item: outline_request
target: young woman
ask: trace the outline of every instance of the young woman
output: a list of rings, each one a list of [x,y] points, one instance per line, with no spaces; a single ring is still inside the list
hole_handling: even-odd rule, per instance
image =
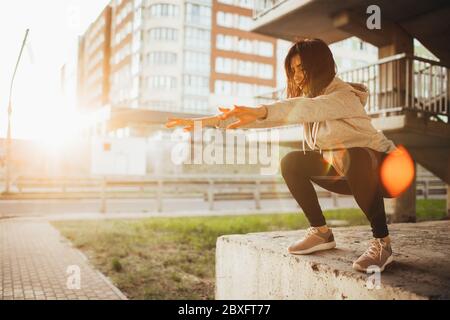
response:
[[[194,121],[198,121],[203,126],[232,128],[270,127],[291,124],[303,124],[303,151],[295,151],[288,154],[281,160],[281,172],[290,191],[304,212],[311,226],[304,237],[289,246],[288,251],[293,254],[309,254],[317,251],[331,249],[336,246],[332,231],[327,225],[321,209],[312,182],[333,192],[354,196],[356,201],[370,222],[374,239],[367,250],[353,264],[354,269],[364,272],[371,266],[378,266],[382,272],[393,259],[383,199],[389,196],[380,183],[380,166],[385,156],[396,149],[394,144],[372,126],[370,117],[366,113],[364,109],[368,95],[367,87],[359,84],[346,83],[336,76],[336,65],[329,47],[321,39],[306,39],[295,43],[290,49],[285,60],[285,67],[287,78],[287,99],[256,107],[235,106],[231,109],[219,107],[220,114],[210,117],[191,119],[169,119],[167,127],[184,126],[186,131],[192,130]],[[305,152],[305,141],[311,150]],[[345,179],[332,179],[342,175]]]

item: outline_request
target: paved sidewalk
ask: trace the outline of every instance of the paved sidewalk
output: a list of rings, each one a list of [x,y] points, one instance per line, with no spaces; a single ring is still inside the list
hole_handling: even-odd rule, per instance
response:
[[[49,299],[53,300],[78,299],[114,300],[126,298],[106,277],[92,267],[82,253],[73,247],[48,222],[40,220],[10,219],[2,219],[0,223],[0,299],[8,300],[15,299]]]

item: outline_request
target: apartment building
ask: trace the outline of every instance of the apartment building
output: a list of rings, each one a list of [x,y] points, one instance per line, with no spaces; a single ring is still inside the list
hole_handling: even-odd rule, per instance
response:
[[[249,32],[252,23],[253,5],[253,0],[214,0],[212,4],[211,67],[210,85],[211,95],[210,102],[211,106],[240,104],[251,105],[255,103],[254,97],[274,90],[277,86],[277,39]]]
[[[111,104],[115,107],[122,107],[157,110],[173,111],[182,109],[180,85],[181,81],[182,55],[182,44],[180,40],[182,25],[180,1],[172,1],[132,0],[116,0],[112,2],[113,10],[112,43],[113,43],[111,64],[112,68],[111,79]]]
[[[109,84],[110,70],[110,61],[111,46],[110,42],[111,36],[111,7],[107,6],[93,23],[89,27],[83,36],[79,38],[77,84],[77,104],[82,109],[95,110],[109,103],[109,98],[110,88]]]
[[[80,105],[92,109],[107,105],[114,109],[126,109],[142,111],[193,114],[208,114],[216,112],[217,105],[239,103],[254,104],[253,96],[272,91],[277,87],[277,43],[275,39],[248,32],[252,21],[252,0],[113,0],[81,38],[79,50],[79,89]],[[102,86],[97,85],[97,79],[101,76]],[[134,132],[125,127],[126,135]],[[97,49],[109,46],[109,51]],[[104,69],[99,68],[100,62]]]
[[[109,61],[111,70],[110,77],[110,86],[111,88],[109,97],[111,105],[115,107],[123,106],[124,107],[137,107],[138,92],[140,81],[139,73],[135,69],[139,69],[140,59],[140,45],[141,39],[139,22],[140,12],[140,5],[135,12],[134,7],[134,0],[114,0],[109,4],[112,8],[111,31],[111,56]]]

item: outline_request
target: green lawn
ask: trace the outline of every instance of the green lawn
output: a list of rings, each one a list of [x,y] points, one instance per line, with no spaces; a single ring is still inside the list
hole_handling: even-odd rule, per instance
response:
[[[105,274],[131,299],[214,299],[214,273],[215,245],[217,237],[221,235],[278,230],[288,230],[306,228],[308,224],[303,214],[294,213],[289,214],[257,215],[214,217],[178,218],[151,218],[139,220],[77,221],[53,223],[75,246],[83,251],[94,265]],[[417,215],[419,220],[439,219],[445,215],[445,200],[419,200],[417,206]],[[359,209],[344,209],[324,212],[327,219],[347,220],[350,225],[368,224],[363,214]]]

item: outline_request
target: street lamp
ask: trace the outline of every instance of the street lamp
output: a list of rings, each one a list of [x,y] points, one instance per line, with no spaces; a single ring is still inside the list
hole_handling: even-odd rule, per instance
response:
[[[5,183],[5,187],[4,194],[8,194],[10,190],[11,163],[11,125],[12,103],[12,97],[13,85],[16,74],[27,38],[28,37],[29,29],[27,29],[25,34],[18,58],[16,64],[12,78],[10,86],[9,100],[8,107],[8,124],[7,128],[6,147],[6,168]]]

